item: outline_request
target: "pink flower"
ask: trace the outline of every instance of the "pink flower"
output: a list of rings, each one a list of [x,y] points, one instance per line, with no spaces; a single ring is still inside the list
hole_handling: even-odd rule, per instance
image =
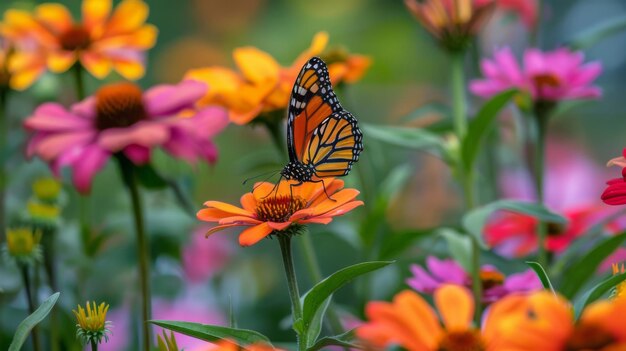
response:
[[[407,285],[419,292],[428,294],[432,294],[437,288],[444,284],[452,284],[465,286],[470,288],[472,281],[470,275],[457,263],[450,259],[446,259],[440,260],[433,256],[426,257],[426,264],[427,270],[420,266],[415,264],[409,266],[414,276],[406,280]],[[513,274],[507,277],[491,265],[483,265],[480,273],[483,286],[483,302],[487,303],[491,303],[511,293],[518,292],[526,292],[543,289],[541,283],[535,273],[530,269],[524,272]]]
[[[226,236],[210,236],[205,238],[205,233],[211,228],[208,226],[198,226],[192,233],[190,242],[183,250],[182,260],[185,273],[191,282],[202,282],[209,278],[222,269],[228,261],[232,250],[230,243]]]
[[[548,52],[543,52],[537,49],[527,49],[524,54],[523,67],[519,65],[510,48],[506,47],[495,52],[493,59],[484,59],[481,63],[481,69],[486,79],[475,80],[470,83],[470,90],[475,94],[482,97],[490,97],[508,89],[517,88],[530,94],[534,101],[543,101],[556,102],[562,100],[597,98],[601,96],[601,90],[597,87],[590,84],[601,74],[602,68],[600,62],[591,62],[583,65],[584,57],[583,52],[573,52],[566,48],[561,48]]]
[[[69,110],[56,103],[44,103],[25,122],[25,127],[33,133],[28,143],[27,152],[29,157],[36,155],[48,163],[56,175],[64,165],[73,169],[73,183],[82,194],[89,192],[93,177],[106,163],[112,154],[121,153],[137,165],[149,162],[152,149],[159,146],[174,156],[194,163],[198,158],[214,163],[218,153],[211,139],[228,124],[228,120],[225,111],[214,106],[197,111],[193,109],[195,102],[205,94],[207,87],[202,83],[194,81],[184,81],[176,85],[160,85],[143,92],[139,87],[131,83],[118,83],[104,86],[94,95],[72,106]]]

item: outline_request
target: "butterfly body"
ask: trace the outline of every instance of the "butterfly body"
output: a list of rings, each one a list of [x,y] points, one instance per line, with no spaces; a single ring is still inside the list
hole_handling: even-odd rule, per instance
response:
[[[332,89],[326,64],[319,58],[313,56],[303,67],[294,85],[291,96],[289,108],[287,141],[289,156],[289,161],[281,172],[281,176],[301,182],[317,182],[326,177],[346,176],[351,169],[352,164],[357,161],[360,153],[363,149],[362,134],[353,115],[342,107]]]

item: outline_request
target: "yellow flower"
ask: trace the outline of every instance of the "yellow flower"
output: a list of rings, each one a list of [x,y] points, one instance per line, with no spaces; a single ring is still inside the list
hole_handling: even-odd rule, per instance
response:
[[[48,177],[43,177],[45,178],[40,178],[35,181],[32,186],[32,190],[36,197],[38,199],[46,201],[52,201],[56,200],[60,192],[62,187],[60,182],[54,178]]]
[[[82,4],[82,21],[75,21],[67,8],[58,3],[45,3],[37,6],[32,13],[23,10],[11,9],[6,11],[1,29],[2,33],[10,38],[14,38],[16,51],[9,59],[8,68],[12,76],[12,87],[19,90],[27,88],[47,69],[56,73],[64,72],[78,62],[95,77],[101,79],[114,70],[127,79],[135,80],[143,76],[145,71],[143,60],[144,52],[154,46],[157,34],[156,26],[145,24],[149,10],[147,4],[140,0],[122,0],[112,12],[112,0],[84,0]]]
[[[8,253],[12,256],[19,259],[22,258],[27,259],[38,255],[39,248],[39,244],[41,237],[41,233],[38,231],[34,231],[29,228],[22,227],[20,228],[12,228],[7,230],[7,245]]]
[[[233,57],[239,71],[217,66],[190,70],[186,73],[185,78],[204,82],[210,87],[207,93],[200,102],[201,106],[212,105],[218,105],[226,107],[229,111],[229,116],[232,122],[241,125],[249,123],[261,114],[286,109],[293,85],[302,65],[310,58],[322,54],[330,38],[326,32],[320,32],[315,35],[309,48],[304,51],[290,66],[283,67],[268,53],[253,47],[241,47],[233,50]],[[369,65],[369,57],[353,55],[329,65],[331,80],[336,84],[342,80],[350,83],[358,80]]]
[[[78,331],[77,335],[82,338],[85,344],[92,342],[100,343],[103,337],[108,341],[109,330],[107,328],[110,322],[106,322],[106,314],[110,306],[104,302],[97,306],[93,301],[91,306],[88,301],[86,304],[86,309],[79,305],[77,307],[78,311],[72,309],[72,311],[76,318]]]
[[[55,204],[46,203],[34,200],[30,200],[27,204],[27,211],[30,216],[35,220],[39,221],[48,222],[47,223],[56,221],[58,218],[61,210],[59,206]]]

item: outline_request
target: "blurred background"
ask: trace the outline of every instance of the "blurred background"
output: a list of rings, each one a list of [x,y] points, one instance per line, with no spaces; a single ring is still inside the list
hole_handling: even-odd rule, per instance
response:
[[[179,82],[188,69],[216,65],[234,68],[232,49],[251,45],[269,53],[286,67],[309,45],[314,34],[323,30],[330,34],[329,47],[341,47],[372,58],[372,65],[362,80],[339,91],[340,101],[364,123],[446,128],[449,72],[448,57],[410,15],[401,0],[316,0],[203,0],[167,1],[147,0],[151,10],[148,22],[160,28],[156,47],[149,52],[147,74],[139,83],[143,86]],[[225,324],[231,307],[239,327],[254,329],[279,342],[294,337],[286,322],[290,311],[278,246],[274,240],[265,240],[252,248],[238,248],[236,232],[224,231],[204,240],[205,227],[181,207],[170,190],[144,192],[153,263],[154,318]],[[445,164],[427,153],[412,151],[370,140],[365,136],[365,152],[346,182],[361,190],[365,206],[327,226],[310,228],[324,275],[371,257],[360,248],[363,231],[377,218],[385,221],[374,241],[383,246],[385,236],[423,230],[455,220],[462,202]],[[131,230],[129,202],[113,163],[105,171],[96,176],[90,201],[93,229],[89,237],[81,237],[77,225],[77,193],[65,186],[66,203],[59,240],[61,286],[65,287],[61,299],[68,349],[75,347],[71,309],[87,300],[110,302],[109,320],[113,321],[111,341],[102,350],[128,350],[138,327],[131,316],[138,314],[134,237]],[[586,51],[587,61],[600,60],[605,68],[597,83],[604,90],[603,99],[571,105],[551,123],[548,163],[562,165],[552,177],[557,193],[572,195],[578,201],[598,201],[605,180],[613,177],[603,166],[625,146],[626,110],[624,103],[626,72],[626,33],[608,38]],[[156,168],[177,180],[194,208],[199,210],[206,199],[235,203],[251,187],[241,183],[265,169],[280,168],[281,160],[264,128],[232,125],[216,138],[220,158],[214,166],[199,165],[192,167],[161,154],[155,155]],[[20,125],[38,103],[49,100],[72,101],[72,76],[49,74],[26,92],[14,95],[10,107],[8,218],[18,218],[31,192],[31,183],[49,172],[41,161],[23,159],[24,132]],[[626,2],[619,0],[546,1],[538,46],[551,50],[580,32],[607,19],[626,14]],[[365,282],[359,281],[343,289],[335,297],[346,323],[361,316],[364,302],[373,298],[387,298],[403,286],[409,264],[422,261],[426,253],[444,253],[440,242],[426,239],[418,241],[407,252],[388,252],[389,257],[402,262],[379,272]],[[9,344],[17,323],[27,315],[18,270],[2,261],[0,268],[0,349]],[[491,56],[493,49],[508,45],[518,54],[528,45],[528,29],[513,15],[496,12],[479,41],[475,57]],[[513,112],[507,110],[501,118],[501,134],[506,146],[491,154],[499,165],[514,172],[521,166]],[[296,247],[296,265],[304,292],[312,285]],[[32,7],[40,2],[2,0],[0,10]],[[470,79],[480,76],[475,62],[466,63]],[[81,1],[60,1],[78,15]],[[181,338],[178,346],[196,347],[199,343]],[[94,79],[86,85],[91,94],[99,84]],[[395,192],[385,190],[402,179]],[[427,113],[415,111],[424,106],[433,106]],[[517,263],[501,268],[515,270],[520,267]],[[39,301],[51,292],[41,289]],[[579,176],[578,181],[565,182],[572,175]]]

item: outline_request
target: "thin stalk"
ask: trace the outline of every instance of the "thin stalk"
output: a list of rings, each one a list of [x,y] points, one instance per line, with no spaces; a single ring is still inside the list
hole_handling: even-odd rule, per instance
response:
[[[0,88],[0,142],[1,140],[0,149],[0,242],[6,241],[5,228],[6,228],[5,215],[5,207],[6,189],[8,181],[8,178],[5,171],[5,162],[8,158],[8,128],[7,99],[7,95],[8,91],[7,88]]]
[[[300,239],[301,247],[310,277],[313,279],[314,284],[320,282],[323,278],[318,260],[316,256],[313,244],[310,237],[309,233],[304,233]],[[344,331],[339,317],[336,312],[332,303],[332,301],[327,309],[328,325],[331,331],[335,335],[339,335]]]
[[[95,340],[91,340],[91,350],[93,351],[97,351],[98,349],[98,345],[96,341]]]
[[[291,243],[291,237],[288,235],[284,235],[278,234],[278,240],[280,245],[282,258],[288,285],[289,294],[292,306],[292,314],[294,326],[297,335],[298,349],[300,351],[306,350],[307,346],[307,330],[302,330],[302,326],[296,328],[296,324],[301,324],[303,316],[299,290],[298,288],[297,279],[293,262]]]
[[[149,280],[150,274],[150,255],[149,251],[148,238],[145,232],[142,205],[139,189],[133,164],[123,156],[118,156],[118,158],[123,178],[128,188],[131,200],[136,234],[137,238],[137,252],[139,260],[139,270],[141,294],[142,316],[142,322],[143,350],[149,351],[151,344],[150,327],[147,321],[151,319],[151,297]]]
[[[534,181],[537,198],[537,200],[540,204],[544,204],[545,200],[544,187],[545,151],[546,136],[547,132],[548,116],[540,113],[535,114],[536,132],[534,167]],[[539,222],[537,230],[538,238],[538,261],[543,267],[547,267],[549,260],[548,253],[546,249],[547,229],[547,223],[543,222]]]
[[[453,113],[453,119],[456,135],[460,142],[465,136],[467,129],[467,110],[465,93],[464,52],[452,53],[451,81],[452,87]],[[475,322],[479,325],[482,313],[482,283],[480,275],[480,247],[477,239],[472,237],[471,267],[472,287],[473,295],[476,307],[475,312]],[[467,212],[475,207],[474,186],[474,174],[472,169],[465,173],[460,166],[457,170],[463,191],[465,200],[465,208]]]
[[[72,68],[73,73],[74,77],[75,89],[77,101],[81,101],[85,98],[86,94],[85,88],[84,85],[84,77],[83,70],[82,66],[78,63],[76,63]]]
[[[35,312],[35,306],[33,297],[33,293],[30,281],[29,267],[25,264],[20,264],[21,272],[26,294],[27,300],[28,305],[29,315]],[[31,335],[33,343],[33,350],[37,351],[41,350],[40,342],[39,338],[38,329],[36,326],[31,329]]]
[[[49,228],[44,230],[43,239],[43,243],[44,251],[43,249],[44,267],[48,279],[48,283],[52,291],[59,291],[57,287],[55,259],[55,244],[56,228]],[[57,309],[52,309],[50,313],[51,325],[51,338],[50,342],[52,351],[59,351],[58,338]]]

